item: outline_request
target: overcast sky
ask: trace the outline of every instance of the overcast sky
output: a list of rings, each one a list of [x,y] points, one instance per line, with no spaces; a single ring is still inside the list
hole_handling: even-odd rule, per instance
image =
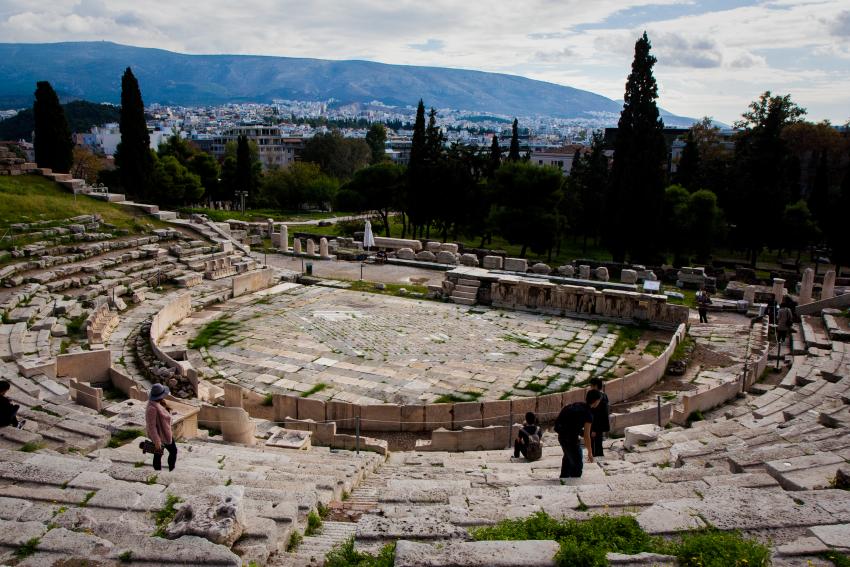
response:
[[[850,117],[850,3],[846,0],[705,1],[649,0],[489,0],[297,0],[46,0],[0,0],[0,42],[50,42],[80,40],[104,40],[189,53],[225,53],[368,60],[388,63],[453,67],[516,74],[584,89],[620,100],[632,59],[634,42],[643,30],[648,31],[658,61],[654,71],[660,87],[660,105],[677,114],[698,117],[707,115],[731,124],[762,91],[788,94],[809,111],[808,119],[844,124]]]

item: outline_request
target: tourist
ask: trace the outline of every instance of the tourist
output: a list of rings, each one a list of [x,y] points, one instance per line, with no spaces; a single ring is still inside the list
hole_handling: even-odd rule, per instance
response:
[[[783,303],[778,312],[777,319],[777,329],[778,341],[780,345],[785,343],[786,337],[792,334],[793,328],[793,313],[791,309],[788,305]]]
[[[539,460],[542,456],[542,445],[541,440],[543,435],[543,431],[537,423],[536,415],[532,412],[525,413],[525,421],[516,438],[514,441],[514,458],[519,458],[521,453],[527,460],[532,461]]]
[[[17,413],[19,409],[18,405],[12,404],[6,395],[10,388],[10,383],[5,380],[0,380],[0,427],[12,426],[20,428],[23,424],[18,422]]]
[[[177,457],[177,447],[173,437],[171,415],[164,399],[170,393],[169,389],[161,384],[154,384],[149,393],[149,400],[146,410],[146,426],[147,434],[154,445],[153,469],[161,471],[161,460],[164,448],[169,452],[168,461],[169,472],[174,469]]]
[[[579,402],[568,405],[563,408],[556,419],[554,428],[558,435],[558,439],[564,453],[560,476],[562,480],[566,478],[577,478],[582,476],[583,468],[581,445],[579,437],[582,437],[587,451],[587,463],[594,463],[591,436],[591,428],[593,421],[592,411],[600,404],[603,395],[601,391],[593,389],[587,392],[585,402]]]
[[[592,453],[594,457],[603,457],[603,443],[604,433],[610,432],[609,407],[609,400],[603,389],[603,382],[601,378],[595,377],[590,380],[590,386],[593,390],[600,391],[602,395],[600,402],[592,411],[593,415],[593,422],[591,428],[591,434],[593,450]]]
[[[700,289],[696,295],[696,299],[698,310],[699,315],[700,323],[708,323],[707,312],[707,307],[711,302],[710,296],[705,289]]]

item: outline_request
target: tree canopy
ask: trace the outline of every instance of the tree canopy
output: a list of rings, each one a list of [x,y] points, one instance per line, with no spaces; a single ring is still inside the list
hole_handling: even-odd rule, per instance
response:
[[[39,167],[48,168],[60,173],[68,173],[73,163],[73,144],[68,124],[58,98],[50,83],[46,81],[41,81],[37,83],[33,108],[35,138],[34,142],[35,158]]]

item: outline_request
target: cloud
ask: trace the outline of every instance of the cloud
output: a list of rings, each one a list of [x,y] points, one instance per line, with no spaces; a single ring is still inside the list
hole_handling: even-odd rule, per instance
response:
[[[850,10],[845,10],[838,14],[835,18],[829,25],[830,32],[833,36],[841,38],[850,38]]]
[[[686,67],[702,69],[718,67],[722,64],[723,56],[715,41],[708,38],[702,38],[690,39],[681,34],[675,33],[664,33],[654,37],[651,41],[656,52],[659,64],[677,67]]]
[[[412,49],[420,51],[429,52],[438,52],[443,50],[445,46],[445,42],[439,39],[429,38],[424,43],[418,44],[408,44],[407,46]]]
[[[533,61],[545,63],[562,63],[570,60],[575,56],[575,52],[567,46],[566,48],[551,52],[547,52],[539,51],[534,54]]]

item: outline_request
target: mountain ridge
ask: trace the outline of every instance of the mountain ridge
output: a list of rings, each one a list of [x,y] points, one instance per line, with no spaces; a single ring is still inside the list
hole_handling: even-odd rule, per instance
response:
[[[120,100],[120,77],[128,65],[139,80],[145,102],[189,106],[247,102],[269,103],[274,98],[315,101],[334,99],[344,103],[366,103],[376,100],[392,106],[413,106],[421,98],[430,106],[474,112],[487,112],[509,116],[545,116],[574,119],[592,119],[610,115],[613,123],[622,108],[617,102],[592,92],[514,75],[462,69],[387,64],[361,60],[334,60],[256,55],[191,55],[155,48],[142,48],[103,41],[48,43],[0,43],[0,104],[10,105],[12,101],[31,100],[36,80],[49,80],[63,99],[77,98],[116,103]],[[689,125],[694,119],[669,115],[670,125]]]

